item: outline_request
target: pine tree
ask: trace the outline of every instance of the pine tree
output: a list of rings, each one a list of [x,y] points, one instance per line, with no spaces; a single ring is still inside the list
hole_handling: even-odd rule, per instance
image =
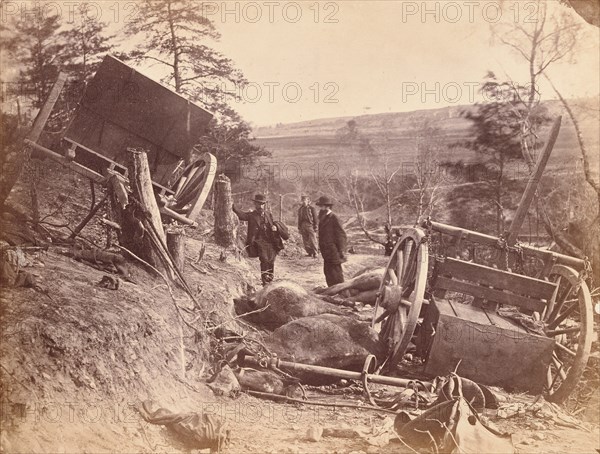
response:
[[[448,163],[445,164],[466,173],[470,179],[480,181],[488,186],[496,214],[496,233],[501,234],[504,230],[504,204],[508,190],[507,186],[513,182],[514,178],[507,174],[507,167],[512,163],[525,160],[522,147],[522,120],[527,114],[529,123],[537,129],[550,121],[545,106],[539,105],[531,110],[528,104],[529,89],[512,82],[499,82],[494,74],[489,72],[481,90],[489,101],[475,105],[475,109],[463,111],[463,116],[471,122],[470,131],[472,139],[452,144],[474,151],[475,155],[474,161],[467,165],[460,162],[453,165]],[[529,142],[529,148],[532,152],[544,145],[539,140]]]
[[[67,45],[62,58],[64,63],[64,67],[78,81],[85,82],[89,80],[95,73],[105,54],[111,51],[112,47],[110,40],[114,37],[106,35],[105,31],[107,24],[97,20],[94,16],[90,15],[90,7],[88,3],[83,3],[77,6],[75,13],[73,23],[69,24],[69,28],[61,33],[62,38],[66,41]]]
[[[3,46],[11,57],[23,68],[20,72],[20,78],[19,82],[23,84],[24,91],[33,95],[33,107],[40,107],[43,103],[58,75],[60,64],[60,56],[65,46],[58,32],[61,25],[59,16],[44,14],[42,8],[38,8],[35,13],[16,19],[10,28],[13,34],[4,40]]]
[[[126,33],[130,36],[142,37],[142,42],[129,56],[136,61],[150,61],[164,69],[166,74],[162,82],[173,87],[175,91],[194,101],[199,101],[215,114],[217,120],[212,123],[209,132],[197,146],[196,150],[210,151],[216,155],[221,165],[225,165],[227,161],[236,160],[240,163],[251,162],[261,156],[270,155],[264,149],[251,143],[251,128],[230,105],[232,101],[239,100],[239,94],[247,82],[242,73],[229,58],[210,47],[207,42],[220,40],[220,35],[212,21],[202,15],[202,10],[197,3],[184,0],[144,0],[139,3],[138,17],[127,24]]]
[[[205,44],[208,41],[218,41],[220,35],[211,20],[202,15],[202,10],[197,3],[184,0],[144,0],[140,3],[137,20],[128,23],[126,31],[130,36],[140,36],[145,39],[131,55],[138,61],[150,60],[162,66],[167,73],[163,81],[173,87],[177,93],[183,94],[192,100],[201,101],[212,111],[224,117],[230,117],[233,113],[227,102],[235,99],[240,90],[247,82],[242,73],[234,67],[233,62],[222,54]]]

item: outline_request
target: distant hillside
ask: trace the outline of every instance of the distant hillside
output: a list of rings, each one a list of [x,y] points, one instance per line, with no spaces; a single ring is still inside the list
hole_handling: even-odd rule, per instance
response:
[[[280,165],[292,164],[304,169],[322,168],[332,163],[339,169],[348,168],[364,165],[365,156],[341,143],[337,132],[346,126],[349,120],[355,120],[360,133],[376,143],[384,141],[394,159],[404,162],[415,160],[414,125],[427,120],[443,131],[446,144],[469,137],[470,122],[462,117],[460,113],[474,106],[455,106],[437,109],[365,115],[354,117],[326,118],[273,126],[256,128],[254,132],[258,144],[264,146],[272,152],[271,162]],[[560,165],[571,162],[580,157],[574,128],[559,101],[547,101],[546,105],[553,116],[563,115],[563,125],[555,147],[550,165]],[[588,146],[598,162],[600,116],[598,97],[570,101],[578,119]],[[448,150],[443,159],[454,160],[469,160],[469,155],[455,156]],[[545,131],[541,131],[543,140]]]
[[[309,120],[295,123],[281,124],[274,126],[256,128],[254,132],[257,138],[266,138],[309,135],[335,135],[336,131],[345,126],[348,120],[354,119],[362,131],[369,134],[391,129],[398,130],[409,129],[412,122],[426,119],[442,121],[460,117],[460,113],[470,106],[457,106],[437,109],[432,109],[409,112],[402,112],[375,114],[369,114],[352,117],[338,117]]]

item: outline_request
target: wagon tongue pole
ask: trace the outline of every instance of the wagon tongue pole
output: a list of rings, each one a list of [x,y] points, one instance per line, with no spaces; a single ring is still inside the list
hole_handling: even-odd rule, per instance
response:
[[[507,243],[510,247],[515,244],[521,227],[527,215],[530,206],[544,171],[557,138],[560,129],[562,116],[559,116],[555,121],[552,127],[546,144],[542,152],[539,157],[535,167],[529,178],[526,188],[523,194],[506,238]]]
[[[365,358],[365,364],[362,372],[350,371],[346,370],[314,365],[304,364],[296,362],[285,361],[275,357],[262,361],[257,358],[250,356],[243,356],[242,367],[255,367],[272,369],[277,370],[283,369],[291,373],[296,372],[305,372],[325,375],[340,378],[354,380],[362,380],[366,378],[369,382],[385,385],[405,388],[414,383],[414,380],[378,375],[371,373],[374,368],[372,362],[374,358],[371,354]],[[428,390],[432,390],[432,383],[428,382],[421,382]]]

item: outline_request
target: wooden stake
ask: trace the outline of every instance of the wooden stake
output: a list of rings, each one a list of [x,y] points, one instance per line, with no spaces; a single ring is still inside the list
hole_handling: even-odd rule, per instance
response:
[[[168,230],[167,233],[167,244],[168,250],[172,257],[175,265],[179,270],[180,272],[184,272],[185,260],[185,235],[184,231],[180,230]]]

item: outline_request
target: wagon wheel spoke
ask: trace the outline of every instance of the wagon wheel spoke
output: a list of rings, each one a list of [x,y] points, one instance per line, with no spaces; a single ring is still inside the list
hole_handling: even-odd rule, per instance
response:
[[[403,250],[398,250],[398,253],[396,261],[396,275],[400,278],[401,282],[401,285],[404,281],[403,271],[404,269],[404,255]]]
[[[389,270],[388,268],[388,274],[392,285],[399,285],[398,277],[397,276],[394,270],[390,268]]]
[[[564,289],[560,293],[561,286],[559,282],[558,287],[557,296],[555,300],[553,300],[554,306],[552,311],[549,316],[549,319],[554,319],[559,314],[572,291],[572,287],[566,284],[561,287],[569,287],[568,289]]]
[[[411,253],[414,245],[413,241],[409,239],[410,240],[407,240],[404,247],[403,262],[403,268],[406,269],[411,257]]]
[[[372,322],[373,327],[381,322],[380,339],[388,353],[386,363],[388,367],[393,367],[401,360],[415,331],[424,295],[427,273],[427,247],[421,241],[425,234],[421,229],[411,228],[404,233],[394,248],[384,274],[375,306],[375,312]],[[378,314],[382,307],[384,312]]]
[[[574,269],[561,265],[555,265],[550,274],[550,280],[557,285],[556,289],[546,311],[546,316],[544,320],[546,335],[554,339],[555,346],[548,365],[546,381],[547,399],[554,402],[563,402],[575,387],[584,371],[590,352],[593,333],[593,320],[591,296],[588,288],[585,282],[580,282],[578,274]]]
[[[391,316],[391,312],[387,310],[383,310],[382,314],[375,318],[375,324],[379,323],[389,316],[390,314]]]
[[[573,358],[577,357],[576,356],[576,352],[570,349],[562,344],[558,342],[557,341],[556,346],[557,349],[562,351]]]
[[[571,334],[578,333],[582,329],[578,326],[574,327],[555,330],[547,330],[546,333],[547,336],[552,337],[558,336],[564,334]]]
[[[547,390],[551,390],[553,386],[554,381],[551,369],[549,366],[546,372],[546,388]]]
[[[555,302],[558,296],[558,292],[561,287],[562,277],[563,276],[558,276],[557,280],[555,282],[557,286],[553,293],[552,299],[550,301],[547,307],[545,312],[549,315],[553,313]]]
[[[552,357],[552,361],[554,366],[558,372],[560,376],[563,381],[567,378],[567,375],[564,369],[565,369],[564,364],[559,360],[557,356],[553,353]]]
[[[558,326],[563,322],[577,310],[578,310],[579,303],[575,302],[569,306],[566,310],[548,323],[547,326],[548,329],[554,329]]]

